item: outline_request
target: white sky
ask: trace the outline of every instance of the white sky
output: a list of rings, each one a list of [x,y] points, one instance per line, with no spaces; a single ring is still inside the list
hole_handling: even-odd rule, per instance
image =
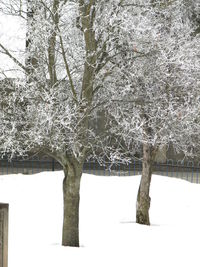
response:
[[[25,48],[25,21],[17,17],[2,15],[1,13],[0,20],[0,40],[1,44],[10,50],[14,56],[15,56],[23,63],[24,59],[23,56],[23,52]],[[6,71],[13,68],[16,68],[16,66],[10,58],[0,53],[0,70],[2,71]],[[13,71],[11,72],[6,72],[7,77],[12,77],[16,75]]]

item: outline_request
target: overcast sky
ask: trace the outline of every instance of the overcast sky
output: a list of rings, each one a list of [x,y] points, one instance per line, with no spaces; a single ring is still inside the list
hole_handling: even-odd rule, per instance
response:
[[[0,43],[11,51],[13,55],[14,55],[21,61],[19,62],[23,62],[23,53],[25,46],[25,21],[22,20],[17,17],[9,16],[4,15],[0,14]],[[0,53],[0,69],[2,73],[3,70],[7,76],[10,77],[16,76],[16,73],[8,71],[9,69],[16,68],[16,66],[11,59],[7,58],[9,57]],[[0,77],[3,77],[1,73]]]

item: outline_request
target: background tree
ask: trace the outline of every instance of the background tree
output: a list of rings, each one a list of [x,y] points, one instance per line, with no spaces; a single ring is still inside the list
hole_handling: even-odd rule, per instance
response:
[[[193,2],[178,1],[147,1],[134,4],[128,1],[123,1],[122,5],[129,7],[128,12],[124,13],[125,21],[124,27],[123,50],[123,59],[118,58],[118,63],[122,74],[112,77],[118,81],[118,96],[113,98],[114,108],[112,104],[111,117],[115,119],[116,124],[112,122],[112,131],[124,139],[127,146],[136,143],[143,145],[142,175],[137,198],[136,223],[150,225],[149,215],[150,201],[150,187],[152,172],[152,165],[157,150],[172,143],[177,150],[182,151],[186,154],[189,154],[189,148],[196,143],[190,137],[195,130],[194,117],[192,118],[194,111],[193,107],[199,94],[199,59],[198,54],[199,40],[198,36],[194,38],[195,26],[191,18],[192,5],[197,9],[199,5]],[[130,16],[130,22],[134,19],[132,30],[127,32],[126,26],[128,16]],[[192,67],[192,61],[196,63]]]

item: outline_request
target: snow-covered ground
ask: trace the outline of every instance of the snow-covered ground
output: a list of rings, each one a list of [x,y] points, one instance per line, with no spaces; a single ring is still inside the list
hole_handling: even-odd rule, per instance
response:
[[[140,267],[167,267],[200,266],[200,185],[193,184],[177,179],[158,176],[153,176],[151,191],[152,200],[150,213],[152,226],[143,226],[135,224],[135,205],[136,195],[139,183],[139,176],[131,177],[107,177],[88,175],[83,175],[81,187],[80,228],[80,238],[81,248],[69,248],[61,246],[62,210],[62,172],[46,172],[34,175],[16,175],[0,176],[0,202],[6,202],[10,204],[9,219],[9,267],[93,267],[123,266]]]

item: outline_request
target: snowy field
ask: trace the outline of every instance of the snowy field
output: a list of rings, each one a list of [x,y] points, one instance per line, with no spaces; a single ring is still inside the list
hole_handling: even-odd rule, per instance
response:
[[[134,267],[167,267],[200,266],[200,185],[193,184],[177,179],[158,176],[153,176],[151,191],[152,204],[150,212],[152,226],[143,226],[135,224],[135,205],[136,195],[139,183],[139,176],[131,177],[107,177],[88,175],[83,175],[81,187],[80,228],[80,238],[81,248],[69,248],[61,246],[62,210],[62,172],[46,172],[34,175],[16,175],[0,176],[0,202],[6,202],[10,203],[9,220],[9,267],[104,267],[113,266]]]

